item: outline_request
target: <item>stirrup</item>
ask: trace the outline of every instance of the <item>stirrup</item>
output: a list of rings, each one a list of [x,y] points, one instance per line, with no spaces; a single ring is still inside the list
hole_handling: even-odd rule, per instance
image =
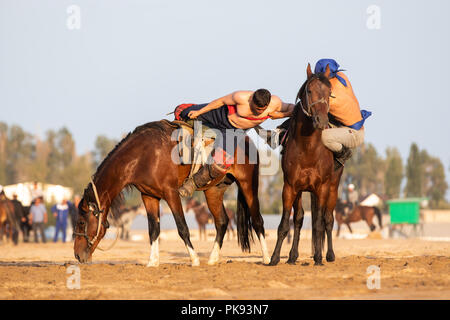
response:
[[[179,195],[184,198],[187,197],[191,197],[196,189],[197,189],[197,186],[195,184],[193,179],[191,178],[190,178],[183,183],[183,184],[178,190]]]

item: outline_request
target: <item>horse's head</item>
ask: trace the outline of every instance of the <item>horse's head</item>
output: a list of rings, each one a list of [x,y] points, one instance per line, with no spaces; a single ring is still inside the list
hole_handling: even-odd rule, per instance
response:
[[[78,208],[78,219],[76,227],[74,231],[75,236],[74,247],[74,255],[79,262],[84,263],[91,261],[93,253],[99,242],[104,236],[109,225],[107,221],[107,214],[99,208],[98,201],[95,196],[92,195],[92,188],[90,184],[84,193],[83,197],[79,203]]]
[[[307,65],[307,79],[301,88],[296,98],[300,100],[300,104],[305,115],[311,118],[315,129],[324,129],[328,127],[329,98],[331,97],[331,84],[329,80],[330,70],[329,66],[326,67],[326,72],[317,74],[312,73],[310,64]]]

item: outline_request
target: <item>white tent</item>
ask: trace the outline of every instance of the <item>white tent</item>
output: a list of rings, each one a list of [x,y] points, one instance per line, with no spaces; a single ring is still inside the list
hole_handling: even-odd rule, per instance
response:
[[[378,206],[382,205],[383,202],[381,198],[374,193],[372,193],[362,201],[361,201],[360,205],[373,207],[374,206]]]
[[[73,195],[73,189],[59,185],[48,184],[38,183],[37,186],[41,191],[45,202],[50,203],[56,203],[61,201],[64,199],[70,200]],[[7,197],[11,199],[15,193],[19,201],[25,206],[31,205],[32,197],[34,186],[34,182],[25,182],[12,185],[3,186],[4,191]]]

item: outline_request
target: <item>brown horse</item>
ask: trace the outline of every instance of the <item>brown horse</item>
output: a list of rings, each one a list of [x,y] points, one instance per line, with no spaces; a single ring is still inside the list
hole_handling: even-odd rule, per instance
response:
[[[207,240],[206,230],[206,226],[212,219],[213,218],[208,209],[206,204],[202,204],[194,198],[191,198],[187,203],[185,211],[193,210],[195,214],[195,218],[197,222],[199,229],[199,236],[200,240],[205,239],[203,240]]]
[[[0,242],[2,241],[5,234],[8,241],[11,240],[16,244],[18,243],[17,235],[18,231],[15,214],[15,209],[12,201],[7,198],[3,193],[0,197]]]
[[[282,158],[282,167],[284,175],[284,183],[282,195],[283,201],[283,211],[281,221],[278,230],[277,242],[269,265],[275,265],[279,262],[282,243],[289,230],[289,217],[293,206],[294,208],[294,236],[292,246],[287,263],[294,265],[298,257],[298,246],[301,228],[303,223],[304,213],[301,202],[303,191],[309,191],[311,195],[312,227],[312,243],[315,265],[322,265],[322,252],[326,233],[328,241],[327,261],[332,262],[335,258],[332,245],[332,230],[334,222],[333,212],[335,207],[339,182],[343,171],[343,166],[335,171],[333,153],[325,147],[321,140],[322,130],[328,127],[329,99],[331,95],[331,85],[329,79],[330,70],[328,66],[323,74],[313,74],[308,63],[307,72],[307,79],[300,89],[297,95],[298,102],[291,117],[285,149]]]
[[[118,144],[103,161],[85,190],[79,205],[79,218],[75,234],[74,255],[81,262],[89,262],[100,240],[104,237],[108,224],[106,223],[107,213],[123,189],[131,185],[140,191],[147,213],[151,251],[148,266],[159,266],[159,254],[158,241],[160,233],[160,200],[164,198],[173,214],[179,235],[184,242],[193,266],[199,265],[199,259],[190,240],[189,231],[185,219],[181,199],[177,190],[190,173],[191,164],[178,164],[172,160],[172,152],[177,149],[178,142],[171,138],[176,128],[170,121],[163,120],[146,124],[138,127]],[[228,218],[223,208],[223,197],[226,190],[234,181],[238,184],[238,209],[237,214],[238,240],[243,250],[250,251],[251,228],[253,227],[261,244],[264,263],[270,262],[264,235],[263,219],[260,213],[258,194],[259,168],[259,158],[256,153],[255,161],[250,161],[250,151],[257,149],[246,136],[243,145],[244,150],[235,153],[235,162],[230,169],[228,174],[213,181],[204,192],[208,206],[215,220],[216,238],[208,263],[213,264],[218,263],[220,250],[228,223]],[[238,164],[238,154],[241,162],[244,154],[244,164]]]
[[[207,241],[206,230],[206,225],[210,223],[213,217],[212,216],[207,208],[207,204],[203,203],[203,204],[194,198],[190,198],[187,203],[185,211],[193,210],[195,214],[195,218],[199,227],[199,235],[200,241],[202,238]],[[228,239],[230,239],[230,232],[234,237],[234,231],[233,227],[234,219],[234,211],[231,210],[224,207],[224,209],[227,215],[229,220],[227,229]]]
[[[349,223],[357,222],[363,220],[367,223],[371,231],[375,231],[376,227],[373,222],[374,216],[377,216],[378,222],[380,229],[382,228],[382,218],[380,210],[376,207],[366,206],[357,206],[347,214],[344,214],[346,210],[350,211],[349,204],[345,203],[338,199],[335,210],[335,215],[338,226],[337,235],[335,236],[339,237],[340,233],[340,229],[342,224],[346,224],[351,234],[352,230]]]

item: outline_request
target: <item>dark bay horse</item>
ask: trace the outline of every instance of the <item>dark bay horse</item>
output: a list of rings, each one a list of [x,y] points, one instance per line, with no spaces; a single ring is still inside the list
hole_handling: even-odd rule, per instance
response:
[[[382,218],[380,210],[376,207],[368,206],[357,206],[352,210],[349,209],[348,204],[338,199],[335,210],[335,216],[338,226],[337,235],[335,236],[339,237],[340,233],[341,225],[346,224],[351,234],[352,230],[349,223],[357,222],[363,220],[367,223],[371,231],[375,231],[376,227],[373,221],[374,216],[376,216],[378,220],[379,227],[382,228]],[[346,210],[350,211],[346,214],[344,213]]]
[[[209,224],[213,217],[210,213],[205,203],[201,203],[194,198],[188,200],[185,211],[193,210],[195,214],[195,218],[199,227],[199,235],[200,241],[202,238],[207,241],[206,229],[206,225]],[[227,229],[228,239],[230,239],[230,232],[234,237],[234,231],[233,227],[234,219],[234,212],[230,209],[224,207],[225,212],[228,217],[228,224]]]
[[[287,263],[294,265],[298,257],[298,246],[304,215],[301,200],[303,191],[311,192],[312,231],[312,243],[315,265],[322,265],[322,254],[326,232],[328,242],[326,259],[330,262],[335,260],[332,244],[332,232],[334,221],[333,213],[337,199],[338,186],[343,170],[343,166],[335,171],[333,153],[325,147],[321,140],[322,130],[328,127],[329,100],[331,96],[331,85],[329,79],[330,70],[328,66],[323,74],[313,74],[308,63],[307,72],[307,79],[300,89],[297,95],[297,103],[290,121],[286,145],[282,158],[282,167],[284,175],[284,183],[282,195],[283,203],[283,211],[281,221],[278,230],[277,242],[269,265],[275,265],[279,262],[282,243],[289,231],[289,217],[293,206],[294,210],[294,236],[292,246]]]
[[[134,186],[140,193],[147,213],[150,243],[150,257],[148,266],[159,266],[160,200],[164,198],[173,214],[179,235],[184,242],[194,267],[199,265],[199,259],[191,242],[178,189],[190,173],[191,164],[178,164],[170,157],[177,148],[178,142],[171,138],[177,127],[165,120],[148,123],[138,127],[118,144],[102,162],[85,190],[79,205],[79,217],[75,233],[74,255],[81,263],[92,260],[92,254],[105,234],[108,226],[106,218],[109,210],[115,203],[122,190],[128,186]],[[265,240],[263,221],[260,211],[258,195],[259,169],[259,157],[256,153],[256,161],[250,161],[250,151],[256,149],[247,136],[244,141],[245,150],[235,154],[235,162],[230,169],[228,174],[212,182],[204,192],[208,206],[215,220],[216,238],[208,263],[215,264],[219,259],[219,253],[228,224],[228,218],[223,208],[223,197],[228,186],[235,182],[238,187],[237,216],[238,240],[243,250],[250,251],[250,241],[252,237],[252,227],[260,241],[265,264],[270,260]],[[242,163],[242,153],[245,157],[243,164],[238,164],[238,154]]]

